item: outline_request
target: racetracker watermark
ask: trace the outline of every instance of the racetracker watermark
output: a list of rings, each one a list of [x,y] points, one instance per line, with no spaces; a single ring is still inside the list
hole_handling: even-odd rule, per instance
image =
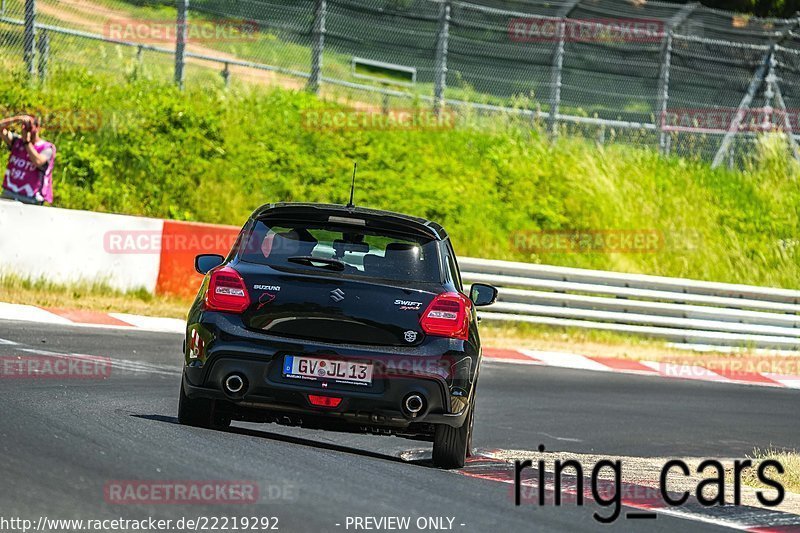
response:
[[[778,356],[774,358],[733,358],[729,359],[705,358],[689,358],[659,362],[657,371],[661,374],[669,377],[688,378],[705,378],[717,374],[733,379],[740,378],[744,379],[757,374],[771,374],[785,376],[797,376],[800,381],[800,361]]]
[[[109,254],[158,254],[162,252],[193,252],[199,250],[230,250],[235,243],[237,235],[233,234],[163,235],[161,231],[141,230],[111,230],[104,234],[103,244],[105,252]]]
[[[105,23],[103,35],[113,40],[146,44],[157,44],[174,43],[180,30],[179,26],[174,20],[163,20],[111,19]],[[215,43],[253,41],[258,39],[259,26],[256,21],[243,19],[226,19],[216,22],[197,20],[190,21],[185,24],[186,43]]]
[[[196,504],[207,505],[253,504],[260,502],[261,492],[259,484],[255,481],[243,480],[237,481],[219,480],[114,480],[104,484],[104,498],[107,503],[121,505],[136,505],[147,504],[170,505]]]
[[[112,363],[110,358],[104,357],[77,355],[67,356],[22,355],[18,356],[0,356],[0,379],[106,379],[111,375]]]
[[[167,532],[184,531],[256,531],[279,530],[279,518],[274,516],[200,516],[159,519],[151,516],[139,518],[56,518],[41,516],[36,519],[0,516],[0,531],[8,533],[16,532],[27,533],[31,531],[82,531],[121,532],[125,531],[150,532],[163,531]]]
[[[36,107],[24,110],[15,110],[0,106],[0,115],[5,116],[30,115],[38,118],[41,128],[46,132],[73,133],[99,130],[105,122],[102,111],[89,109],[55,109]]]
[[[382,358],[371,361],[374,366],[373,379],[380,378],[390,379],[412,377],[440,377],[446,379],[451,379],[457,375],[462,368],[469,369],[465,359],[460,359],[450,356],[440,358],[420,357],[409,357],[388,355]],[[415,337],[419,335],[414,331],[405,333],[413,333]],[[406,340],[410,337],[406,336]]]
[[[559,480],[559,491],[555,491],[554,478],[550,477],[544,487],[522,484],[519,488],[520,504],[541,506],[554,505],[557,500],[559,505],[580,504],[584,495],[582,486],[577,480],[568,478]],[[592,496],[601,501],[611,501],[619,495],[624,502],[643,505],[662,503],[661,494],[659,488],[628,483],[617,484],[609,480],[598,479],[596,483],[596,493]],[[517,496],[515,489],[512,485],[509,489],[509,496],[514,501]]]
[[[388,354],[379,358],[374,357],[367,359],[356,356],[344,357],[336,355],[314,357],[298,356],[285,359],[283,372],[284,376],[324,382],[328,381],[363,385],[378,379],[389,379],[413,377],[441,378],[454,383],[459,380],[469,380],[471,364],[471,359],[446,356],[439,358],[394,356]],[[413,343],[420,335],[415,330],[406,331],[406,341]]]
[[[600,42],[604,43],[613,42],[637,42],[652,43],[661,41],[664,34],[664,22],[657,19],[633,18],[605,19],[601,18],[587,19],[562,19],[547,17],[535,17],[511,18],[508,24],[508,33],[511,41],[526,43],[559,42],[562,38],[567,42]]]
[[[512,233],[511,240],[512,247],[517,251],[525,253],[547,254],[566,253],[655,253],[662,249],[664,244],[664,237],[660,231],[649,229],[637,229],[633,230],[547,230],[517,231]]]
[[[321,109],[319,110],[306,110],[302,112],[302,125],[304,129],[311,131],[365,131],[418,130],[439,131],[454,129],[457,121],[457,116],[455,112],[447,110],[441,110],[437,113],[431,110],[417,109],[388,109],[385,113],[361,110]]]
[[[728,132],[735,125],[734,132],[751,132],[760,133],[774,131],[785,131],[790,130],[796,133],[800,127],[800,109],[790,109],[782,110],[769,107],[741,109],[721,107],[717,108],[674,108],[661,113],[661,127],[664,131],[673,132],[722,134]]]

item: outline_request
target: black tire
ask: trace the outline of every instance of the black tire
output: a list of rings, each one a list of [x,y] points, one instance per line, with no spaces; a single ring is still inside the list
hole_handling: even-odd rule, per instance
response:
[[[218,429],[223,429],[229,427],[231,422],[230,417],[223,414],[218,411],[216,401],[202,398],[192,399],[185,394],[184,384],[182,378],[180,390],[178,410],[178,420],[180,424],[196,427]]]
[[[472,457],[473,453],[472,443],[474,431],[474,414],[475,398],[473,397],[472,405],[471,405],[469,417],[468,440],[467,442],[466,455],[467,458]]]
[[[446,425],[437,425],[435,428],[433,450],[433,462],[435,466],[445,469],[454,469],[463,467],[467,457],[471,455],[471,449],[474,407],[474,402],[470,404],[466,420],[462,426],[458,428],[454,428]]]
[[[469,415],[469,429],[466,454],[466,457],[472,457],[473,453],[472,443],[474,431],[474,411],[476,402],[477,394],[477,387],[479,375],[479,369],[476,375],[475,379],[475,383],[473,386],[473,395],[470,407],[471,411]]]

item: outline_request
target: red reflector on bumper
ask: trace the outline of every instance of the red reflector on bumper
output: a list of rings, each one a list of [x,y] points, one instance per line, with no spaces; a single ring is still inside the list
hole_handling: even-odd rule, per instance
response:
[[[325,407],[334,408],[339,406],[343,398],[317,395],[313,395],[309,394],[308,397],[309,400],[312,405],[320,407]]]

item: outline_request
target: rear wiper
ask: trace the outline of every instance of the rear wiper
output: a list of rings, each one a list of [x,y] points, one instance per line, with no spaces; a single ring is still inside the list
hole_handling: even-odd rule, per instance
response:
[[[289,257],[287,261],[291,262],[319,268],[325,268],[336,271],[343,271],[347,265],[340,260],[331,258],[320,258],[309,256],[296,256],[294,257]]]

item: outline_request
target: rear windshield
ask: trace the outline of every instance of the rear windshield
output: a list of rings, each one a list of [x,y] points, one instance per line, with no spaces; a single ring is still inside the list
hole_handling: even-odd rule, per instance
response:
[[[240,260],[251,263],[263,264],[284,271],[306,271],[334,276],[371,278],[397,281],[426,282],[436,283],[441,282],[438,248],[434,240],[399,233],[395,235],[375,232],[364,228],[304,225],[267,221],[256,221],[239,253]]]

